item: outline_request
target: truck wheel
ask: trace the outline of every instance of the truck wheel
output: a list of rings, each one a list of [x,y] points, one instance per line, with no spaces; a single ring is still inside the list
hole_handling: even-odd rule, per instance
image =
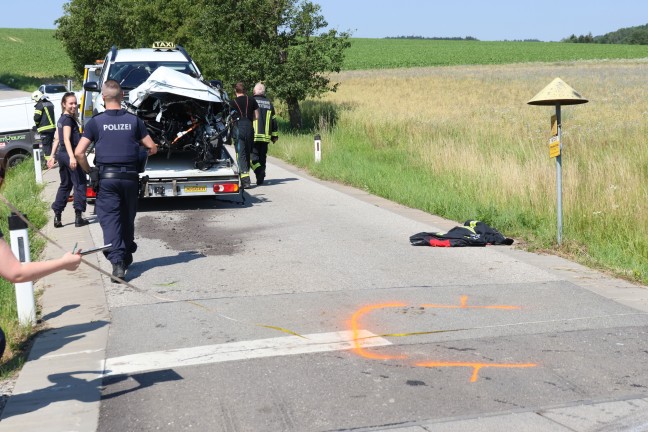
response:
[[[29,155],[22,153],[15,153],[10,156],[7,160],[7,166],[8,168],[13,167],[17,165],[29,157]]]

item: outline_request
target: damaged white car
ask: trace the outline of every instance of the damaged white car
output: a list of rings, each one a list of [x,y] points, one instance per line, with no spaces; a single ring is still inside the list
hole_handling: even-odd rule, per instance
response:
[[[220,160],[224,159],[223,146],[229,137],[229,126],[231,122],[228,116],[230,112],[226,94],[218,87],[209,85],[195,78],[167,67],[158,67],[144,83],[130,91],[127,109],[143,120],[152,138],[158,145],[158,151],[166,153],[168,158],[173,152],[192,151],[196,156],[196,167],[203,169],[207,168]]]
[[[183,48],[167,42],[156,42],[152,48],[120,49],[113,47],[103,61],[95,65],[86,65],[80,111],[83,125],[89,117],[105,110],[100,88],[108,80],[115,80],[121,85],[124,92],[123,108],[136,115],[143,120],[151,137],[158,147],[158,153],[147,160],[144,171],[140,173],[140,198],[213,196],[220,195],[242,195],[238,165],[225,146],[230,141],[231,131],[234,127],[227,95],[218,81],[205,82],[197,66]]]
[[[196,167],[205,170],[227,157],[221,145],[229,139],[228,113],[230,113],[227,96],[217,81],[205,82],[196,64],[182,47],[167,42],[158,42],[151,48],[125,49],[112,48],[104,59],[98,81],[84,80],[84,97],[82,115],[83,125],[91,114],[97,114],[105,109],[100,91],[104,82],[111,79],[120,83],[125,95],[124,107],[144,121],[151,137],[158,145],[158,150],[168,158],[174,153],[193,151]],[[92,99],[92,103],[88,105],[86,97]],[[95,91],[94,97],[88,94]]]

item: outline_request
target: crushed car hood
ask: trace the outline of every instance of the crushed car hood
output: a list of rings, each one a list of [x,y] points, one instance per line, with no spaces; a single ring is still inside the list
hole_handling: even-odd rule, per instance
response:
[[[129,92],[129,101],[133,106],[138,107],[150,96],[158,97],[162,94],[169,94],[208,102],[223,103],[222,98],[216,90],[197,79],[188,75],[167,67],[162,66],[155,70],[144,83]]]

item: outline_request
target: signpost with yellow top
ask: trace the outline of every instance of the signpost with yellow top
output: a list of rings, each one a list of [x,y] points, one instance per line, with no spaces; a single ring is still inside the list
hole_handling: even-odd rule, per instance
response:
[[[551,117],[551,123],[552,135],[549,141],[549,151],[550,157],[556,159],[556,179],[557,201],[557,242],[560,246],[562,242],[562,168],[561,164],[563,143],[562,138],[561,109],[561,105],[571,105],[587,103],[588,101],[572,88],[559,78],[556,78],[547,86],[526,103],[531,105],[552,106],[556,106],[556,114]]]

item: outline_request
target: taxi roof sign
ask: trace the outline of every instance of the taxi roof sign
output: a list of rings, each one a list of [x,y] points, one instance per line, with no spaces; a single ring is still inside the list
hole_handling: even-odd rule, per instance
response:
[[[589,101],[581,96],[581,95],[559,78],[556,78],[548,85],[531,99],[526,103],[532,105],[570,105],[586,103]]]
[[[157,41],[152,44],[152,48],[157,49],[174,49],[177,47],[176,46],[174,42],[161,41]]]

